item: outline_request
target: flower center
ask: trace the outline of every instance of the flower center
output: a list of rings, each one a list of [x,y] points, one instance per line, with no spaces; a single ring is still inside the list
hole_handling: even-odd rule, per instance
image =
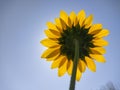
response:
[[[79,58],[83,60],[85,60],[85,56],[89,56],[90,51],[90,47],[94,47],[93,43],[91,42],[93,38],[93,35],[89,34],[88,35],[89,28],[87,29],[86,30],[83,26],[82,29],[78,23],[76,26],[72,26],[72,28],[68,27],[67,28],[66,30],[63,30],[62,34],[61,32],[61,37],[58,39],[59,43],[61,46],[60,50],[62,55],[68,56],[67,57],[69,61],[70,59],[74,60],[74,56],[75,48],[74,41],[76,38],[79,42]]]

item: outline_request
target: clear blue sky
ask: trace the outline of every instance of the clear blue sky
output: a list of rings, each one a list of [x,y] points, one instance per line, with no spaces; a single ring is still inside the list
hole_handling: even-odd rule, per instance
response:
[[[76,82],[76,90],[96,90],[100,88],[100,87],[110,81],[117,85],[119,84],[120,86],[120,51],[119,53],[120,47],[120,0],[0,0],[0,90],[68,90],[69,86],[70,77],[67,74],[62,77],[59,78],[57,75],[57,69],[52,70],[51,68],[50,70],[51,62],[44,61],[46,60],[40,58],[40,56],[45,49],[45,47],[40,44],[39,41],[45,37],[44,33],[43,33],[46,28],[46,23],[47,21],[51,21],[53,22],[55,17],[58,17],[59,15],[60,10],[64,10],[68,13],[70,13],[73,9],[77,14],[79,10],[83,9],[85,10],[87,15],[92,14],[94,15],[94,23],[102,23],[104,28],[106,28],[110,30],[110,34],[108,37],[104,38],[109,41],[110,45],[106,47],[107,51],[108,52],[104,55],[107,61],[105,64],[100,63],[96,63],[97,67],[97,69],[96,73],[94,73],[87,69],[85,73],[83,74],[81,79],[80,82]]]

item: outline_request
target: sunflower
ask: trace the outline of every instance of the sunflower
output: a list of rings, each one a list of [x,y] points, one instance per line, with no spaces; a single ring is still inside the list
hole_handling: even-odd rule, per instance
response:
[[[47,47],[47,51],[46,49],[41,56],[41,58],[46,58],[47,61],[52,61],[51,69],[58,68],[58,76],[63,76],[66,72],[70,75],[72,74],[73,64],[75,53],[74,54],[75,46],[74,39],[78,40],[79,44],[79,59],[77,65],[76,76],[76,80],[79,81],[83,72],[85,72],[87,66],[92,72],[94,72],[96,71],[96,67],[95,63],[96,61],[105,63],[104,62],[106,61],[103,55],[106,52],[104,48],[102,47],[108,45],[108,42],[102,38],[109,34],[109,32],[107,29],[103,29],[102,24],[94,24],[92,23],[93,19],[93,15],[89,15],[87,18],[84,10],[82,10],[77,14],[76,15],[74,11],[72,11],[69,16],[65,11],[61,10],[60,12],[60,16],[59,18],[55,18],[55,22],[54,23],[50,22],[47,22],[47,25],[48,29],[44,31],[47,37],[41,41],[42,44]]]

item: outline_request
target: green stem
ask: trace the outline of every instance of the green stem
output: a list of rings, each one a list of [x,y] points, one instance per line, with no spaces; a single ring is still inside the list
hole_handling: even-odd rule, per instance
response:
[[[79,44],[78,40],[75,39],[74,42],[75,40],[75,53],[73,65],[72,76],[71,77],[70,86],[69,90],[75,90],[75,83],[76,79],[77,65],[79,57]]]

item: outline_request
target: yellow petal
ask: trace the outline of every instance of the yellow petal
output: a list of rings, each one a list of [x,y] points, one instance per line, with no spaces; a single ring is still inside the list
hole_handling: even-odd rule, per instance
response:
[[[86,18],[84,23],[85,27],[85,28],[89,28],[92,24],[93,19],[93,15],[91,15]]]
[[[87,57],[85,57],[85,59],[87,66],[91,71],[95,72],[96,70],[96,66],[94,62],[91,58]]]
[[[48,28],[48,29],[52,30],[59,31],[55,25],[51,22],[47,22],[46,24]]]
[[[48,38],[59,38],[61,36],[56,33],[54,33],[49,30],[44,30],[45,33]]]
[[[88,34],[94,35],[93,36],[99,33],[102,29],[98,30],[96,30]]]
[[[69,27],[68,17],[67,13],[63,10],[61,10],[60,13],[60,17]]]
[[[54,34],[58,36],[60,36],[60,32],[50,29],[50,31]]]
[[[72,25],[70,17],[68,17],[68,25],[71,29],[72,27]]]
[[[82,11],[79,11],[77,17],[79,21],[81,19],[79,18],[84,18],[85,20],[86,15],[84,10],[80,10]]]
[[[59,46],[58,41],[52,40],[48,38],[44,39],[41,41],[41,45],[42,44],[47,47],[55,47]]]
[[[78,23],[78,21],[77,16],[74,21],[74,25],[75,27]]]
[[[60,19],[61,18],[55,18],[55,21],[56,25],[60,32],[64,31],[62,29],[62,25]]]
[[[62,27],[63,30],[66,30],[66,24],[60,17],[60,20]]]
[[[85,62],[83,60],[79,60],[79,64],[78,65],[81,72],[85,72],[86,68]]]
[[[59,67],[59,68],[64,64],[67,59],[65,56],[64,59],[60,62]]]
[[[79,67],[77,67],[76,78],[77,81],[79,81],[82,75],[82,74],[79,69]]]
[[[91,54],[90,53],[90,57],[95,59],[96,61],[104,63],[105,61],[106,63],[106,61],[103,55]]]
[[[93,39],[93,41],[92,41],[95,46],[107,46],[108,44],[109,43],[105,40],[100,38],[101,39]]]
[[[62,76],[66,73],[67,69],[67,64],[68,60],[66,59],[64,59],[65,61],[61,67],[59,68],[58,69],[58,76]]]
[[[64,56],[59,56],[59,58],[58,58],[54,61],[53,62],[51,66],[52,69],[55,68],[59,67],[60,62],[64,59]]]
[[[67,70],[68,74],[71,75],[72,73],[73,65],[73,61],[71,60],[68,61]]]
[[[89,30],[88,34],[96,34],[96,32],[101,30],[102,28],[102,24],[95,24],[91,26]]]
[[[48,56],[47,61],[53,61],[57,59],[60,55],[60,53],[56,53],[53,57],[49,57]]]
[[[95,37],[98,38],[101,38],[107,36],[109,34],[109,30],[105,29],[104,29],[102,30],[97,34],[93,36]]]
[[[106,50],[102,47],[93,47],[95,48],[90,48],[91,52],[94,54],[105,54],[106,52]]]
[[[60,53],[60,47],[55,47],[57,48],[49,48],[43,52],[43,53],[41,57],[42,58],[49,58],[53,57],[59,53]]]
[[[81,10],[78,14],[77,18],[78,18],[79,23],[80,27],[83,27],[83,23],[85,19],[86,15],[84,10]]]
[[[77,17],[74,11],[73,10],[70,14],[70,18],[72,25],[76,26],[78,22]]]
[[[60,18],[64,20],[65,21],[67,21],[68,17],[67,13],[63,10],[61,10],[60,13]]]

